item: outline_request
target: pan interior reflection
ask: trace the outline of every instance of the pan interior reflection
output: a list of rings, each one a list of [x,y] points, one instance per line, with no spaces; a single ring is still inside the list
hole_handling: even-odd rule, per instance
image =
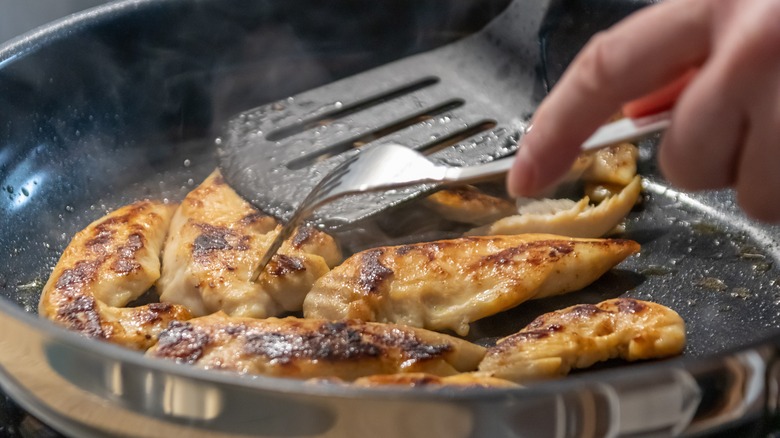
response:
[[[17,172],[13,172],[11,176],[6,181],[8,184],[2,187],[4,194],[8,196],[11,201],[9,204],[12,209],[20,209],[29,203],[41,186],[47,179],[46,173],[28,173],[20,180],[18,184],[13,184],[13,175]],[[20,171],[20,174],[25,173]]]

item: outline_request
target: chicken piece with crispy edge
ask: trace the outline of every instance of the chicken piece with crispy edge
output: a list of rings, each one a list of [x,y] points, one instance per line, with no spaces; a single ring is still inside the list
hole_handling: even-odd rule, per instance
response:
[[[277,315],[287,311],[300,311],[304,297],[315,281],[341,260],[340,250],[331,236],[311,228],[301,226],[284,244],[255,281],[251,279],[254,270],[280,228],[274,218],[258,211],[226,184],[219,171],[215,171],[199,186],[187,195],[174,215],[163,255],[163,271],[157,286],[161,301],[185,305],[198,317],[221,310],[230,315],[262,318]]]
[[[517,212],[517,208],[515,202],[495,196],[488,195],[475,186],[468,185],[464,186],[439,190],[425,198],[423,205],[432,210],[447,220],[468,224],[482,226],[505,217],[511,216]],[[565,177],[560,180],[558,185],[569,184],[579,179],[585,170],[591,166],[594,160],[590,154],[580,154]],[[546,190],[551,195],[557,190],[557,186]]]
[[[391,322],[436,330],[450,329],[463,336],[469,332],[469,323],[514,307],[527,300],[548,297],[578,290],[588,285],[630,255],[639,251],[639,244],[633,241],[618,239],[581,239],[542,234],[472,237],[396,246],[381,247],[357,253],[317,281],[305,300],[303,308],[305,317],[330,319],[353,318],[368,321]]]
[[[457,222],[478,225],[483,225],[512,214],[516,211],[515,204],[511,201],[486,194],[474,186],[464,186],[455,188],[441,190],[425,198],[424,205],[445,218]]]
[[[639,151],[637,147],[629,142],[620,144],[601,149],[592,153],[592,162],[584,171],[581,177],[583,181],[605,184],[612,184],[622,186],[628,185],[637,173],[637,160],[639,155]]]
[[[632,361],[673,356],[681,353],[684,348],[686,338],[684,321],[674,310],[659,304],[628,298],[606,300],[596,305],[577,305],[540,316],[519,332],[498,341],[495,346],[491,347],[479,367],[480,372],[488,373],[492,376],[520,383],[556,378],[568,374],[570,370],[588,367],[598,362],[616,358]]]
[[[319,319],[302,319],[293,317],[260,319],[229,317],[221,311],[212,315],[172,324],[160,335],[158,344],[147,351],[148,356],[172,359],[201,368],[227,370],[242,373],[306,379],[326,377],[350,381],[367,375],[409,372],[421,372],[441,376],[449,376],[465,371],[473,371],[484,356],[485,348],[461,339],[427,330],[390,324],[368,323],[354,320],[330,321]]]
[[[566,199],[555,200],[551,199],[533,200],[519,209],[520,214],[500,219],[492,224],[470,230],[466,235],[498,235],[532,233],[549,233],[577,237],[601,237],[606,235],[622,222],[635,205],[641,193],[641,179],[638,175],[616,195],[610,197],[595,206],[591,205],[587,196],[577,202]]]
[[[144,350],[154,343],[159,332],[172,321],[189,319],[191,315],[186,308],[172,304],[153,303],[137,307],[124,307],[148,290],[160,276],[160,253],[174,207],[153,201],[140,201],[118,209],[95,221],[74,236],[62,255],[43,289],[39,305],[39,314],[62,326],[90,337],[102,339],[132,348]]]

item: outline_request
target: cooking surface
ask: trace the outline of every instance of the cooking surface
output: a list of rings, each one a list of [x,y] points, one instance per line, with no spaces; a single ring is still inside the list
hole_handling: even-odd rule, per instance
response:
[[[102,4],[106,0],[61,0],[54,2],[47,0],[31,0],[20,2],[13,0],[0,0],[0,44],[25,32],[64,16],[84,9]],[[58,433],[27,413],[8,397],[0,393],[0,436],[11,438],[57,438],[63,436]]]
[[[141,197],[180,199],[215,167],[213,148],[219,122],[235,112],[353,72],[451,39],[454,34],[442,32],[417,45],[415,36],[398,35],[407,48],[401,50],[385,45],[377,54],[365,48],[383,39],[350,42],[337,35],[321,40],[322,29],[309,29],[304,22],[263,32],[266,16],[260,13],[247,18],[228,7],[185,9],[186,21],[170,22],[166,6],[125,23],[121,30],[100,22],[79,38],[53,43],[38,56],[22,59],[0,70],[0,105],[6,118],[0,125],[0,247],[8,249],[0,275],[0,294],[31,313],[36,311],[39,290],[72,234],[108,210]],[[644,245],[641,253],[583,292],[532,303],[474,324],[472,338],[484,343],[518,329],[539,313],[579,302],[593,303],[620,295],[656,301],[676,309],[688,323],[689,345],[684,355],[694,357],[713,355],[776,335],[780,320],[780,272],[778,268],[777,227],[762,227],[743,219],[728,192],[685,195],[670,189],[657,177],[651,142],[642,146],[640,174],[648,175],[645,202],[629,218],[626,235]],[[415,19],[402,13],[410,4],[399,4],[398,23],[384,24],[381,11],[362,11],[368,21],[349,31],[366,32],[366,28],[407,28]],[[0,408],[11,420],[5,430],[17,434],[26,417],[10,402]],[[553,50],[548,53],[548,79],[551,83],[569,55]],[[247,93],[247,78],[261,70],[264,79],[279,85]],[[502,1],[488,4],[470,25],[476,29],[502,7]],[[197,33],[207,19],[216,28],[233,32],[201,39]],[[561,34],[552,33],[546,41],[548,49],[560,43]],[[302,63],[313,68],[291,80]],[[129,33],[140,46],[124,44]],[[420,2],[422,9],[434,10],[433,3]],[[316,53],[316,60],[301,60],[307,54]],[[148,59],[143,64],[132,61],[138,56]],[[239,43],[244,37],[258,45]],[[217,63],[217,73],[206,70]],[[474,11],[460,11],[465,17]]]

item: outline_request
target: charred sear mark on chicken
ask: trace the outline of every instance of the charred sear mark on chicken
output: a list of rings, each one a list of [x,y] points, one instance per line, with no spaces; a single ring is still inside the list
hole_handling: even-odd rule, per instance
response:
[[[170,358],[182,363],[193,364],[203,356],[204,350],[209,343],[209,337],[207,333],[197,330],[189,322],[172,322],[169,327],[160,333],[159,338],[155,348],[159,356]]]
[[[474,237],[372,249],[354,255],[317,281],[304,301],[303,310],[306,317],[332,319],[353,318],[368,321],[392,322],[437,330],[450,329],[461,335],[467,334],[471,322],[516,306],[527,300],[562,294],[582,289],[627,257],[638,251],[639,245],[634,241],[615,239],[580,239],[549,235],[530,235]]]
[[[157,335],[170,321],[190,318],[189,312],[183,307],[156,303],[133,308],[124,307],[151,287],[159,276],[160,266],[159,255],[173,208],[158,202],[142,201],[121,208],[94,222],[75,236],[62,255],[44,288],[39,305],[39,314],[59,324],[90,337],[103,339],[133,348],[146,349],[153,343]]]
[[[305,271],[306,267],[304,262],[301,258],[288,256],[283,254],[276,254],[269,263],[269,264],[266,270],[270,275],[277,276],[282,276],[297,272]]]
[[[364,341],[359,331],[350,327],[344,322],[324,322],[319,329],[308,333],[289,333],[276,331],[272,332],[251,333],[246,335],[246,344],[244,350],[247,354],[263,356],[272,361],[281,364],[288,364],[296,360],[306,359],[311,360],[343,361],[364,358],[376,358],[383,352],[376,344]]]
[[[389,279],[393,274],[393,270],[382,264],[380,258],[384,252],[381,248],[367,251],[362,254],[362,263],[360,268],[359,279],[359,283],[363,291],[370,293],[377,292],[385,280]]]
[[[222,312],[173,325],[161,334],[159,343],[148,351],[149,356],[168,358],[202,367],[232,370],[244,373],[262,374],[300,378],[334,377],[347,380],[378,373],[386,374],[412,372],[421,372],[445,376],[475,369],[484,354],[484,348],[447,335],[402,326],[360,322],[355,320],[331,321],[313,319],[283,318],[258,319],[229,317]]]
[[[203,223],[194,224],[202,233],[196,237],[192,245],[192,252],[195,259],[203,262],[208,263],[213,253],[220,251],[246,251],[250,249],[251,236],[247,235],[243,235],[228,228],[215,226]]]
[[[497,377],[521,383],[554,378],[568,374],[571,369],[588,367],[595,363],[613,358],[621,358],[629,361],[667,357],[681,353],[685,344],[685,331],[684,322],[676,312],[659,304],[627,298],[619,298],[602,302],[596,305],[583,304],[574,306],[540,316],[519,332],[500,340],[490,348],[478,371]]]

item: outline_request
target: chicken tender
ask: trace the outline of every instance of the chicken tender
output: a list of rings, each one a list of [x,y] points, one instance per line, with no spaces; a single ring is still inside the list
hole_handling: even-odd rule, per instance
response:
[[[425,205],[447,219],[458,222],[479,225],[486,224],[516,212],[516,208],[513,202],[486,194],[473,186],[464,186],[456,188],[441,190],[425,198]]]
[[[582,173],[582,179],[587,182],[592,182],[613,184],[624,186],[630,183],[637,173],[637,160],[639,155],[639,151],[637,147],[630,143],[624,143],[606,148],[604,148],[592,153],[593,160],[589,167]]]
[[[198,187],[187,195],[174,215],[163,255],[163,269],[158,288],[161,301],[184,305],[198,317],[221,310],[230,315],[262,318],[277,315],[286,311],[300,311],[304,297],[316,280],[341,260],[340,249],[331,237],[319,231],[304,227],[299,228],[272,259],[256,281],[251,281],[254,270],[280,228],[274,218],[258,211],[236,193],[224,181],[219,172],[215,171]]]
[[[327,377],[350,381],[367,375],[420,372],[444,377],[475,369],[485,353],[485,348],[457,338],[421,329],[388,324],[366,323],[353,320],[329,321],[319,319],[279,318],[258,319],[230,317],[220,312],[212,315],[173,324],[160,335],[159,342],[147,352],[148,356],[166,358],[203,368],[228,370],[245,373],[304,379]]]
[[[500,340],[490,349],[478,370],[499,378],[522,383],[565,376],[572,368],[584,368],[611,358],[620,358],[631,361],[672,356],[681,353],[685,345],[685,327],[682,319],[675,311],[659,304],[633,299],[619,298],[605,301],[595,305],[577,305],[540,316],[519,332]]]
[[[637,176],[617,194],[608,198],[596,206],[590,205],[588,196],[577,202],[566,199],[554,199],[535,200],[520,208],[519,214],[503,218],[489,225],[471,230],[466,235],[496,235],[530,233],[549,233],[575,237],[601,237],[607,234],[622,222],[636,203],[641,193],[641,178]]]
[[[191,316],[188,310],[180,306],[156,303],[130,308],[123,307],[151,288],[160,275],[160,251],[175,207],[152,201],[141,201],[118,209],[91,224],[75,235],[59,260],[45,286],[39,304],[39,314],[67,328],[91,337],[102,339],[136,349],[146,349],[154,342],[157,335],[170,321],[187,319]]]
[[[511,236],[467,237],[457,239],[377,248],[357,253],[317,281],[304,301],[303,310],[307,318],[341,319],[352,318],[367,321],[391,322],[437,330],[450,329],[463,336],[469,332],[469,323],[514,307],[525,301],[579,290],[592,282],[628,256],[639,250],[639,243],[618,239],[580,239],[542,234],[528,234]]]

